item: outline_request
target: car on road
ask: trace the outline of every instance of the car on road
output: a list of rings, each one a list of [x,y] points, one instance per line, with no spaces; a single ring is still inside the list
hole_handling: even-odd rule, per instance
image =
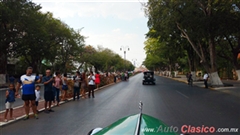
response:
[[[143,71],[143,76],[144,74],[142,82],[143,85],[147,84],[151,84],[155,85],[155,81],[156,81],[154,77],[154,72],[152,71],[145,71],[144,73]]]

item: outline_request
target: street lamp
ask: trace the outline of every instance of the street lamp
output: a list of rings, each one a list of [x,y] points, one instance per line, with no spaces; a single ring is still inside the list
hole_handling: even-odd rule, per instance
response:
[[[136,67],[135,62],[138,60],[136,59],[132,59],[133,62],[135,67]]]
[[[124,70],[126,70],[126,51],[129,51],[131,49],[127,46],[121,46],[120,49],[120,51],[124,51],[124,59],[125,61]]]

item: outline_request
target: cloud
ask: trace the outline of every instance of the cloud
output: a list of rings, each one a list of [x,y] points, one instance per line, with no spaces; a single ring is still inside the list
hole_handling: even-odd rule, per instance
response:
[[[137,59],[137,61],[140,65],[144,60],[146,56],[145,53],[143,49],[144,48],[143,41],[142,42],[143,37],[141,37],[138,35],[134,33],[123,33],[119,32],[115,33],[99,34],[98,34],[91,32],[85,32],[84,29],[82,34],[87,36],[90,37],[86,39],[86,43],[87,45],[91,45],[97,48],[97,46],[103,46],[104,48],[108,48],[119,54],[119,55],[123,57],[123,51],[120,51],[121,46],[125,47],[129,47],[130,49],[131,50],[127,51],[127,56],[126,58],[130,61],[132,61],[132,59]]]
[[[56,2],[50,0],[45,2],[41,2],[43,12],[47,12],[48,11],[53,12],[54,16],[62,19],[70,17],[94,17],[98,18],[102,17],[106,18],[107,17],[111,17],[119,19],[128,20],[132,20],[135,18],[139,18],[144,17],[144,12],[139,10],[141,7],[140,3],[135,1],[136,2],[100,2],[102,3],[96,2],[73,2],[75,1],[69,2],[64,2],[60,1]],[[38,2],[39,4],[39,1],[35,1]]]
[[[120,32],[120,28],[115,28],[117,29],[112,30],[112,32]]]
[[[144,46],[144,42],[145,38],[144,34],[148,31],[146,17],[144,16],[144,12],[141,8],[141,4],[136,0],[122,0],[126,2],[119,2],[116,0],[108,0],[112,2],[107,2],[107,0],[103,0],[102,2],[96,2],[92,0],[71,0],[67,1],[59,0],[60,1],[52,0],[33,0],[33,2],[37,2],[41,3],[43,13],[48,11],[53,13],[54,17],[59,19],[65,22],[71,27],[75,28],[84,27],[84,28],[81,32],[81,34],[88,38],[85,40],[87,45],[93,45],[95,48],[99,45],[110,49],[119,54],[123,57],[123,51],[119,51],[121,46],[129,46],[130,50],[127,53],[127,59],[131,61],[133,59],[137,59],[137,62],[141,64],[141,62],[145,60]],[[144,1],[140,0],[138,1]]]

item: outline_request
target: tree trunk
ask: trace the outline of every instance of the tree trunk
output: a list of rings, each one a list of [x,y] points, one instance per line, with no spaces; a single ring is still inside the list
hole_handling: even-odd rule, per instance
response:
[[[196,78],[196,71],[191,71],[193,81],[194,81],[198,80]]]
[[[223,86],[222,80],[221,82],[219,75],[218,74],[218,72],[213,72],[211,73],[210,74],[210,80],[211,86]]]
[[[219,76],[217,71],[216,58],[216,51],[215,47],[214,40],[211,36],[209,39],[209,43],[210,57],[210,61],[211,67],[210,71],[211,69],[210,74],[210,80],[212,81],[210,81],[212,86],[223,86],[223,84]]]
[[[209,22],[208,31],[209,36],[208,39],[209,46],[210,60],[210,64],[211,68],[210,75],[210,81],[212,86],[223,86],[223,85],[222,81],[221,81],[217,71],[216,56],[217,56],[216,53],[216,47],[214,42],[214,38],[212,26],[214,24],[210,23]],[[212,1],[210,0],[208,0],[208,3],[206,11],[207,11],[207,16],[211,18],[212,18]]]
[[[3,84],[7,83],[6,82],[6,78],[7,66],[7,58],[6,54],[5,54],[2,52],[1,51],[0,58],[0,64],[1,62],[0,67],[0,85]]]
[[[177,77],[178,71],[174,71],[174,77]]]
[[[238,81],[240,81],[240,69],[238,69],[237,71],[236,69],[236,73],[237,75]]]
[[[6,74],[7,68],[7,58],[6,54],[5,54],[2,52],[0,52],[0,64],[1,62],[0,67],[0,74]]]
[[[84,63],[83,61],[77,69],[79,72],[80,68],[82,68],[82,67]]]

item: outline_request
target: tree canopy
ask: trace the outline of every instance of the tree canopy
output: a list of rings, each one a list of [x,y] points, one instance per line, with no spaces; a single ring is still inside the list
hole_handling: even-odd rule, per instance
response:
[[[88,46],[85,45],[85,37],[81,33],[81,29],[75,30],[59,19],[54,18],[52,13],[49,12],[45,13],[41,12],[41,6],[32,2],[29,0],[0,0],[0,48],[0,64],[0,74],[5,74],[8,69],[7,65],[9,59],[14,57],[17,61],[14,71],[8,71],[9,74],[23,73],[27,66],[32,66],[35,73],[42,73],[44,69],[49,68],[63,72],[72,72],[73,70],[77,70],[85,63],[95,67],[100,70],[105,71],[123,70],[124,62],[127,68],[133,70],[134,66],[130,62],[124,60],[117,54],[106,48],[100,48],[96,49],[90,45]],[[75,67],[76,63],[80,63],[80,67]]]
[[[166,45],[165,49],[169,50],[173,55],[182,57],[187,56],[188,62],[191,62],[190,58],[197,56],[198,57],[193,59],[198,62],[192,61],[190,66],[194,63],[201,63],[205,70],[211,73],[217,72],[219,66],[217,65],[219,64],[217,60],[220,56],[225,59],[231,60],[234,64],[235,69],[239,69],[239,64],[240,64],[237,60],[237,56],[240,52],[240,38],[239,34],[240,14],[240,10],[239,8],[240,2],[236,0],[225,1],[223,0],[210,0],[206,1],[198,0],[191,1],[185,0],[178,0],[174,1],[164,0],[150,0],[144,5],[145,9],[145,15],[149,18],[148,22],[149,32],[146,34],[148,38],[155,38],[159,41],[158,46]],[[163,57],[159,55],[159,59],[164,58],[171,59],[170,55],[167,57]],[[216,81],[215,84],[219,83],[219,81]],[[168,63],[171,64],[169,60]]]

